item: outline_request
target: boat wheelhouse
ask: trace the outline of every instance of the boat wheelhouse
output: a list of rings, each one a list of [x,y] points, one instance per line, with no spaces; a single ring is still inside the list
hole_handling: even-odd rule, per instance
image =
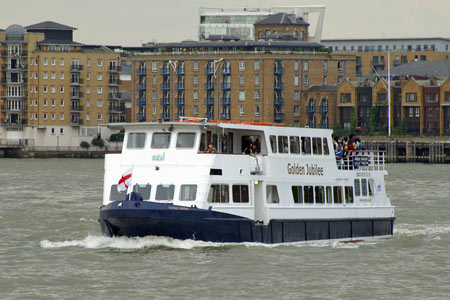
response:
[[[371,151],[358,151],[342,163],[337,164],[332,143],[332,131],[327,129],[291,128],[262,123],[249,123],[214,121],[203,119],[183,119],[178,122],[120,124],[125,130],[122,154],[106,154],[103,198],[99,220],[102,232],[108,236],[145,236],[149,235],[166,236],[178,239],[194,239],[217,242],[252,242],[277,243],[324,239],[337,239],[389,235],[393,234],[394,208],[386,194],[384,179],[386,173],[383,152]],[[131,174],[124,189],[118,189],[118,184],[123,186],[123,173]],[[252,144],[257,146],[254,154],[246,154],[246,149]],[[207,148],[210,143],[215,147],[215,153],[207,153]]]

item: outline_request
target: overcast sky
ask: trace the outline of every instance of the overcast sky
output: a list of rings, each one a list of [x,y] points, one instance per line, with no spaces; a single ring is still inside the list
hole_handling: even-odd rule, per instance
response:
[[[322,4],[326,6],[322,38],[358,38],[423,37],[443,37],[450,38],[450,0],[282,0],[74,0],[22,0],[20,1],[3,1],[0,10],[0,28],[5,29],[11,24],[30,25],[44,21],[53,21],[78,28],[74,35],[74,41],[89,44],[102,44],[132,46],[138,46],[142,43],[154,40],[161,42],[175,42],[190,39],[197,39],[199,19],[198,7],[260,7]]]

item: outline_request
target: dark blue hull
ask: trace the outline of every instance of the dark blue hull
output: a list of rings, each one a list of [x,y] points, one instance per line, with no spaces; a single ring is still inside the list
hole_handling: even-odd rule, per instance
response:
[[[271,220],[268,225],[260,225],[249,219],[229,214],[209,210],[205,210],[192,207],[183,207],[170,204],[138,201],[124,201],[120,202],[114,202],[100,208],[100,226],[104,235],[111,236],[141,237],[150,235],[159,236],[165,236],[181,240],[188,239],[216,242],[247,242],[280,243],[313,240],[369,237],[393,234],[394,218],[376,219],[304,220]]]

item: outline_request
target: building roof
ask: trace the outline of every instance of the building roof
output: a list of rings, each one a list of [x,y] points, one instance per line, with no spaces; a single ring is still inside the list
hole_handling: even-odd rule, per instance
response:
[[[321,41],[325,43],[332,42],[368,42],[375,41],[373,42],[393,41],[422,41],[437,40],[450,41],[450,38],[438,37],[402,37],[398,38],[365,38],[335,39],[322,39]]]
[[[46,40],[48,39],[40,41],[36,44],[41,45],[50,45],[48,44],[57,45],[67,45],[80,46],[84,46],[84,44],[83,44],[69,40]]]
[[[333,85],[321,85],[323,86],[318,85],[316,86],[311,86],[308,90],[308,92],[333,92],[337,91],[337,86]]]
[[[403,77],[412,76],[435,77],[445,77],[450,76],[450,61],[417,61],[395,67],[390,70],[391,77]],[[379,73],[381,77],[387,77],[387,69]],[[368,77],[376,77],[376,74],[372,74]]]
[[[30,30],[28,29],[35,30],[76,30],[77,28],[72,27],[68,26],[58,23],[51,21],[47,21],[43,22],[31,25],[25,27],[25,29]]]
[[[254,25],[308,25],[306,26],[310,25],[302,19],[304,18],[298,17],[300,18],[296,18],[294,14],[281,13],[277,13],[269,16],[255,23]]]

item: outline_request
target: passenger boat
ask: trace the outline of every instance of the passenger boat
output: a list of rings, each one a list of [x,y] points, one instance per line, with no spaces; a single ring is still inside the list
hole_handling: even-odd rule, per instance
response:
[[[115,125],[125,128],[123,148],[121,154],[107,154],[105,158],[105,168],[103,198],[99,219],[101,230],[107,236],[141,237],[150,235],[217,242],[246,242],[279,243],[326,239],[342,239],[392,235],[394,223],[394,209],[386,193],[384,178],[387,174],[384,161],[384,153],[376,151],[358,151],[338,166],[334,153],[331,130],[321,129],[285,127],[266,123],[248,123],[188,118],[183,118],[177,122],[131,123]],[[249,155],[244,150],[251,144],[256,144],[257,152]],[[209,142],[216,148],[215,153],[206,153]]]

